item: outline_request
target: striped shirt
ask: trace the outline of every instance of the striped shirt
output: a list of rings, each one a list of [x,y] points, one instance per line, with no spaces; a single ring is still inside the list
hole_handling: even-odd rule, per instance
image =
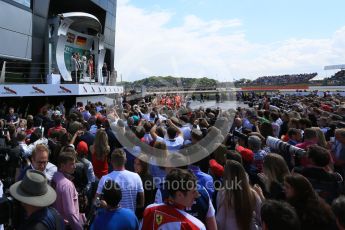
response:
[[[102,192],[105,182],[110,180],[116,182],[120,186],[122,193],[122,198],[120,202],[121,207],[130,209],[135,212],[136,208],[137,194],[141,192],[144,192],[143,185],[140,177],[137,173],[131,172],[127,170],[123,170],[121,171],[114,171],[104,176],[102,176],[101,180],[99,182],[97,190],[97,194],[102,194]]]

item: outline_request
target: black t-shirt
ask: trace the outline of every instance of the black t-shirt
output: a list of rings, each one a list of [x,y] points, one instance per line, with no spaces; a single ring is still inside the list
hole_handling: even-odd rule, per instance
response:
[[[335,198],[339,196],[342,184],[342,179],[340,175],[336,173],[330,173],[321,168],[311,167],[305,167],[307,168],[299,169],[295,169],[294,171],[304,176],[309,180],[312,185],[314,189],[319,195],[321,197],[327,202],[330,204]]]
[[[305,167],[307,168],[297,169],[297,167],[294,171],[301,174],[307,178],[310,179],[325,182],[337,182],[341,180],[341,178],[338,174],[326,172],[325,170],[321,168],[311,167]]]

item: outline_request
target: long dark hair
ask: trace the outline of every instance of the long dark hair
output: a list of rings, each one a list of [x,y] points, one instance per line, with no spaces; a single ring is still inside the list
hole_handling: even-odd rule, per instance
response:
[[[316,200],[318,199],[317,194],[314,190],[310,182],[303,176],[299,174],[295,173],[290,175],[285,176],[285,182],[289,184],[292,187],[294,191],[294,196],[290,198],[288,200],[293,206],[302,204],[306,202],[308,200]]]
[[[331,209],[329,205],[321,198],[318,195],[314,190],[310,182],[303,176],[299,174],[295,173],[285,177],[285,182],[291,186],[294,192],[293,198],[288,198],[288,202],[295,208],[298,215],[300,219],[302,225],[302,229],[311,229],[315,230],[320,229],[331,229],[335,224],[334,217]]]

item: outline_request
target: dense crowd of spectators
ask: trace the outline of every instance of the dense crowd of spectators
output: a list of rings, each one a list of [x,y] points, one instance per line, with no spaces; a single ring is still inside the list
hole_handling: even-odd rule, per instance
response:
[[[306,73],[302,74],[291,74],[272,76],[263,76],[256,79],[252,81],[244,82],[235,82],[235,86],[262,86],[279,85],[304,84],[308,84],[311,79],[317,76],[317,73]]]
[[[340,86],[345,84],[345,70],[341,70],[335,73],[335,74],[328,78],[325,78],[323,81],[323,85]]]
[[[13,172],[16,183],[4,184],[5,194],[8,187],[11,195],[22,203],[26,214],[18,224],[17,229],[33,229],[39,222],[41,229],[62,229],[63,224],[68,229],[80,229],[87,227],[94,229],[209,229],[290,229],[345,229],[345,203],[343,178],[345,174],[345,98],[337,95],[315,96],[278,96],[273,100],[267,96],[253,94],[251,100],[261,102],[252,108],[241,108],[225,110],[208,108],[190,109],[179,95],[153,98],[111,108],[100,103],[84,105],[80,103],[68,110],[61,104],[57,106],[46,105],[41,108],[38,114],[20,118],[13,107],[1,108],[6,111],[0,124],[2,144],[12,150],[17,149],[20,160]],[[284,101],[287,106],[276,103],[277,99]],[[306,80],[312,75],[301,75]],[[38,183],[44,177],[46,182]],[[37,188],[28,186],[35,183]]]

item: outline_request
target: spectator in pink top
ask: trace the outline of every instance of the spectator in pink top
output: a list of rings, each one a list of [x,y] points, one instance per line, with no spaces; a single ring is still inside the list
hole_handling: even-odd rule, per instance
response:
[[[54,204],[55,209],[59,212],[64,219],[66,226],[70,227],[70,229],[77,230],[83,229],[84,218],[79,212],[78,194],[74,185],[72,181],[71,175],[74,171],[76,166],[75,164],[76,160],[76,156],[74,152],[62,152],[59,156],[58,163],[58,171],[54,175],[52,180],[52,184],[55,189],[57,196],[56,200]]]
[[[296,147],[304,149],[304,150],[308,150],[309,146],[316,144],[317,144],[318,139],[317,132],[311,128],[306,128],[304,131],[304,137],[303,135],[304,140],[303,142],[296,145]],[[309,165],[310,165],[310,161],[308,160],[307,156],[302,156],[301,161],[300,159],[300,164],[305,167]]]
[[[301,149],[307,150],[309,146],[316,144],[317,144],[318,137],[317,136],[317,132],[311,128],[307,128],[304,130],[304,134],[303,137],[304,141],[303,142],[296,145],[296,147],[303,148]]]

